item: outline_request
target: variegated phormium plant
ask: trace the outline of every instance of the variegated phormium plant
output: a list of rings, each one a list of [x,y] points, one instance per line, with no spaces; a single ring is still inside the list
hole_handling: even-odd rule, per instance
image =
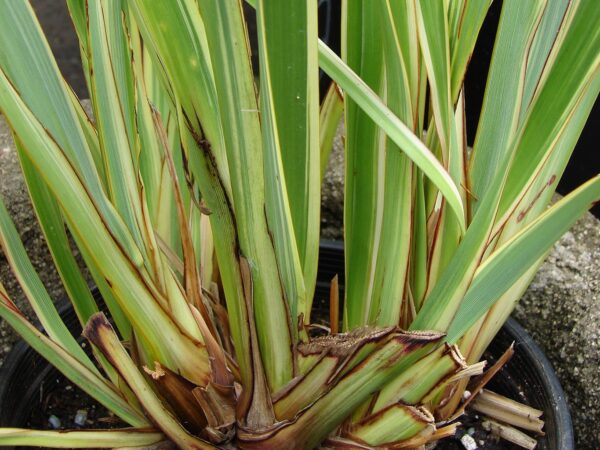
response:
[[[504,0],[474,147],[467,148],[463,86],[466,68],[491,0],[345,0],[342,4],[342,59],[317,39],[317,1],[251,0],[257,14],[260,81],[255,85],[241,0],[66,0],[78,35],[94,115],[92,121],[61,76],[29,3],[25,0],[0,0],[0,109],[13,130],[22,169],[38,219],[67,292],[93,350],[86,354],[64,325],[31,264],[4,205],[0,203],[0,245],[45,331],[35,329],[0,286],[0,314],[42,356],[130,427],[103,431],[57,431],[0,429],[0,445],[40,445],[56,447],[154,447],[169,441],[181,449],[415,448],[454,433],[468,379],[482,371],[481,354],[512,309],[551,246],[600,195],[600,176],[592,179],[550,208],[546,208],[600,89],[600,2],[581,0]],[[317,337],[309,324],[317,271],[322,173],[342,112],[345,120],[345,237],[346,279],[342,330],[334,320],[329,334]],[[106,304],[107,317],[95,301],[71,251],[71,236]],[[336,82],[319,108],[319,65]]]

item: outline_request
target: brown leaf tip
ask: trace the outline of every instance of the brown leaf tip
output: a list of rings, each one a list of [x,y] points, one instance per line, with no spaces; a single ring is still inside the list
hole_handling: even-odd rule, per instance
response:
[[[112,330],[112,327],[108,321],[104,313],[99,312],[92,315],[88,321],[82,333],[90,342],[96,343],[101,340],[101,330],[104,329]]]

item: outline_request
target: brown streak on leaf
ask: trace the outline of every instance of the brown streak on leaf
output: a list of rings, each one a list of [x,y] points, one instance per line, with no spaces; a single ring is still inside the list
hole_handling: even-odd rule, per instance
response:
[[[184,279],[186,293],[190,301],[189,308],[204,338],[211,361],[211,374],[214,381],[219,384],[230,385],[233,381],[230,372],[227,367],[226,359],[221,348],[215,339],[217,333],[210,314],[204,302],[199,274],[190,230],[184,207],[179,181],[168,145],[168,139],[159,112],[152,107],[152,115],[155,128],[162,145],[167,165],[173,184],[184,261]]]
[[[528,206],[519,213],[517,217],[517,223],[522,221],[532,208],[539,199],[544,191],[549,187],[551,187],[554,182],[557,178],[555,174],[553,174],[543,187],[539,190]]]
[[[186,292],[192,304],[198,308],[211,333],[215,333],[210,317],[202,299],[200,281],[191,235],[180,188],[181,188],[175,168],[171,153],[169,149],[168,140],[159,112],[152,107],[151,109],[155,130],[162,146],[170,176],[172,181],[176,207],[179,228],[182,244],[182,248],[184,260],[184,279]]]
[[[275,423],[275,415],[273,410],[272,403],[262,363],[259,347],[256,326],[254,319],[253,294],[252,277],[250,267],[246,258],[240,257],[239,261],[248,315],[253,369],[253,386],[244,386],[245,389],[252,389],[249,406],[245,415],[245,420],[248,427],[252,429],[265,429],[271,426]],[[240,408],[238,408],[237,412],[239,421]]]
[[[225,355],[221,346],[220,346],[211,332],[207,327],[199,311],[192,304],[188,304],[193,317],[198,325],[202,333],[205,337],[205,344],[210,357],[212,380],[221,385],[232,386],[233,382],[233,377],[227,365],[227,361]]]
[[[193,395],[196,401],[205,413],[208,423],[205,431],[209,439],[216,444],[223,444],[229,441],[234,437],[235,431],[235,406],[234,391],[233,387],[224,387],[211,383],[204,388],[199,387],[193,390]]]
[[[4,290],[4,289],[1,283],[0,286],[0,299],[5,306],[16,314],[24,318],[25,317],[24,315],[16,305],[8,296]]]

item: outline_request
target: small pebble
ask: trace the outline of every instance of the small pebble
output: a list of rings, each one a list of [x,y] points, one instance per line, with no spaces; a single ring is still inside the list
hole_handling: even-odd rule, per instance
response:
[[[85,425],[87,418],[88,414],[87,410],[80,409],[77,412],[74,419],[74,423],[79,426],[81,426]]]
[[[467,434],[464,435],[464,436],[460,438],[460,442],[462,442],[463,447],[467,450],[477,450],[477,444],[473,438]]]
[[[477,450],[478,448],[476,441],[468,434],[466,434],[462,436],[460,440],[463,446],[466,450]]]
[[[53,429],[58,429],[61,427],[61,423],[60,419],[56,416],[55,415],[51,415],[48,419],[48,422]]]

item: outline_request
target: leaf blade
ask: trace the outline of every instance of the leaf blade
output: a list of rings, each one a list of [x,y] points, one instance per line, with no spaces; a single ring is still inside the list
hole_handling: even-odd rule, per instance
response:
[[[448,330],[447,341],[451,343],[456,342],[465,331],[492,305],[495,300],[520,278],[523,273],[544,254],[579,217],[596,202],[600,200],[600,175],[598,175],[564,198],[507,242],[492,255],[478,270],[453,321]]]
[[[320,41],[319,45],[320,63],[321,67],[345,90],[347,94],[356,99],[370,116],[374,118],[385,130],[391,138],[432,181],[436,184],[447,200],[463,229],[465,228],[464,217],[464,210],[458,189],[442,166],[424,145],[381,101],[353,72],[346,67],[342,61],[324,44]]]

